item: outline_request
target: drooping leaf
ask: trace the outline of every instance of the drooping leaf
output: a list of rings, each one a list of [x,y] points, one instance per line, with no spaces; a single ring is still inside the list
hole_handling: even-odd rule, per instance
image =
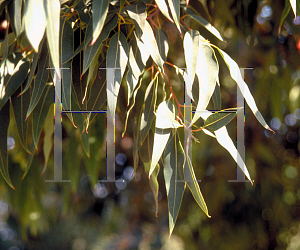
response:
[[[236,114],[240,108],[236,109],[227,109],[223,111],[217,112],[210,115],[205,121],[203,127],[204,128],[211,131],[215,131],[228,124],[236,115]]]
[[[198,182],[196,178],[190,157],[187,154],[186,157],[186,161],[184,169],[184,173],[186,182],[195,200],[199,206],[209,218],[212,216],[209,216],[207,206],[202,195]]]
[[[3,58],[5,47],[7,48],[12,44],[13,44],[14,41],[16,41],[16,37],[14,33],[12,32],[8,34],[4,41],[0,43],[0,57],[2,57]]]
[[[289,4],[289,0],[286,0],[285,2],[285,6],[282,13],[279,25],[278,32],[278,36],[280,36],[280,33],[282,25],[284,21],[288,15],[290,11],[291,7],[290,2]]]
[[[175,108],[171,101],[169,100],[162,102],[158,107],[156,113],[156,118],[155,131],[154,140],[153,151],[150,170],[149,173],[149,177],[150,177],[163,153],[171,133],[171,128],[175,128],[181,126],[176,120],[175,119]],[[178,126],[177,127],[177,122],[180,125]]]
[[[24,59],[21,53],[14,53],[16,54],[11,54],[5,61],[0,68],[0,109],[1,109],[8,99],[20,86],[24,81],[26,78],[29,68],[29,62],[26,57]]]
[[[213,101],[215,110],[221,110],[221,100],[220,85],[218,77],[216,83],[216,84],[214,92],[212,96]]]
[[[142,144],[151,127],[152,122],[154,118],[154,115],[153,110],[154,112],[157,96],[158,78],[156,74],[155,77],[149,84],[146,90],[145,95],[144,101],[143,110],[141,117],[140,126],[140,130],[141,136],[140,134]]]
[[[141,38],[144,28],[147,16],[146,10],[146,6],[144,2],[139,2],[138,4],[134,5],[128,5],[126,8],[127,11],[129,16],[133,21],[136,29],[137,30],[138,38]]]
[[[46,86],[47,78],[48,80],[49,69],[46,68],[49,64],[49,55],[46,42],[44,43],[41,54],[41,58],[38,63],[38,70],[34,83],[33,91],[29,107],[26,116],[28,117],[32,112],[36,106],[40,99],[43,91]]]
[[[0,142],[1,140],[0,147],[0,170],[2,175],[4,179],[11,188],[15,189],[12,183],[9,175],[8,166],[7,145],[7,138],[8,138],[7,134],[10,118],[9,105],[9,101],[7,101],[2,107],[0,110]]]
[[[200,35],[198,31],[194,30],[187,31],[184,37],[184,50],[185,60],[187,68],[185,83],[186,90],[189,96],[193,99],[192,92],[192,86],[194,81],[197,64],[198,55],[199,47],[199,43]]]
[[[47,85],[44,89],[43,94],[42,92],[41,97],[36,107],[33,111],[33,125],[32,123],[33,132],[32,134],[34,143],[36,148],[37,148],[40,135],[45,121],[50,107],[53,104],[54,100],[53,101],[54,93],[54,86],[52,85]],[[56,104],[59,105],[59,104],[60,103]]]
[[[74,37],[73,30],[67,18],[62,18],[60,22],[60,31],[59,46],[59,50],[60,62],[61,64],[68,61],[68,59],[72,57],[73,55],[73,41]],[[66,68],[66,65],[64,65],[64,68]]]
[[[188,17],[192,18],[195,21],[206,28],[206,29],[221,41],[224,41],[218,30],[208,22],[208,21],[201,17],[197,15],[193,14],[188,14]]]
[[[22,4],[22,0],[14,0],[16,1],[11,1],[8,5],[8,10],[10,14],[10,21],[12,25],[13,30],[17,38],[20,35],[22,26],[21,23],[21,14]]]
[[[59,45],[60,23],[60,4],[59,0],[44,0],[44,5],[47,23],[46,30],[48,44],[52,62],[54,66],[57,75],[60,79],[61,77],[59,69],[61,67],[59,59]]]
[[[297,16],[296,13],[296,0],[290,0],[290,3],[296,19]]]
[[[54,123],[54,122],[54,104],[50,106],[45,122],[44,129],[45,135],[43,143],[44,162],[44,167],[42,172],[42,176],[44,174],[47,169],[48,163],[53,144]]]
[[[62,106],[65,111],[71,111],[71,95],[72,81],[71,62],[67,62],[64,66],[66,68],[64,69],[61,70],[62,81],[61,88],[61,100]],[[73,118],[71,113],[67,113],[67,115],[71,122],[73,123]],[[69,69],[65,69],[68,68],[71,68]]]
[[[28,91],[23,94],[19,96],[23,89],[24,84],[20,86],[20,87],[11,97],[11,101],[13,109],[17,127],[19,137],[23,147],[27,152],[29,151],[27,143],[27,126],[28,122],[26,120],[26,113],[28,109],[30,101],[30,91]]]
[[[96,41],[100,34],[104,25],[105,20],[108,10],[109,5],[109,1],[93,1],[92,7],[93,11],[93,33],[91,45],[93,45]]]
[[[217,49],[223,58],[230,72],[230,74],[232,78],[236,82],[240,89],[248,105],[257,119],[262,125],[264,128],[269,130],[273,132],[273,130],[268,126],[260,112],[257,107],[254,99],[250,92],[250,91],[247,85],[243,79],[240,72],[239,68],[237,64],[228,54],[221,50],[221,49],[217,48]]]
[[[201,116],[201,112],[205,110],[213,94],[218,76],[219,68],[217,60],[214,52],[212,48],[208,45],[204,44],[200,41],[199,45],[199,49],[197,63],[196,73],[198,77],[199,87],[199,92],[200,90],[196,112],[191,122],[191,124],[195,123],[199,118]]]
[[[8,55],[8,46],[9,48],[8,43],[8,37],[9,39],[8,34],[8,32],[9,28],[7,27],[4,41],[4,45],[2,59],[0,63],[0,67],[1,67],[3,63],[4,63]]]
[[[165,0],[155,0],[156,3],[159,9],[166,18],[173,23],[174,22],[171,18],[169,14],[167,5],[166,4]]]
[[[146,47],[147,50],[153,59],[153,61],[157,64],[160,69],[161,72],[164,72],[164,70],[163,66],[164,62],[160,55],[156,40],[153,33],[152,29],[147,20],[145,23],[145,25],[144,30],[141,39]]]
[[[30,86],[36,69],[38,62],[38,60],[40,56],[44,42],[45,42],[45,39],[42,39],[41,43],[40,41],[38,52],[34,53],[34,56],[31,64],[29,76],[28,76],[26,85],[21,94],[23,94]]]
[[[98,56],[101,51],[99,51],[100,46],[103,41],[108,37],[112,29],[114,29],[116,26],[118,21],[118,17],[116,14],[113,19],[108,22],[103,28],[103,29],[101,33],[94,44],[91,46],[87,46],[84,52],[83,69],[82,74],[84,74],[89,67],[92,61],[97,54],[98,51]]]
[[[177,28],[181,34],[180,21],[180,0],[168,0],[168,2],[172,15],[174,21],[177,27]]]
[[[36,51],[38,51],[39,44],[44,34],[47,22],[45,10],[44,12],[44,5],[45,1],[43,0],[29,0],[25,2],[25,12],[24,17],[25,27],[25,31],[28,39],[35,50]]]
[[[215,136],[212,137],[215,137],[217,139],[218,143],[228,151],[233,158],[244,173],[249,180],[250,180],[251,184],[253,184],[246,166],[238,151],[229,135],[226,127],[224,125],[223,127],[215,131],[214,132]],[[207,111],[201,114],[201,116],[205,121],[211,114],[211,112]],[[209,133],[206,134],[210,135]]]
[[[169,42],[166,34],[165,31],[159,28],[157,29],[156,30],[156,36],[158,47],[161,57],[163,61],[166,61],[169,49]]]
[[[181,144],[178,137],[177,133],[174,129],[166,147],[164,155],[164,176],[168,200],[169,218],[169,231],[170,235],[171,235],[175,225],[181,204],[183,196],[186,186],[184,179],[184,174],[183,169],[184,165],[184,153],[180,144]]]
[[[112,116],[114,117],[119,90],[121,83],[122,78],[126,68],[128,59],[128,47],[126,39],[124,35],[120,31],[112,37],[109,45],[109,49],[107,55],[107,67],[114,71],[114,79],[111,75],[112,79],[110,81],[108,75],[107,79],[107,99],[108,107],[110,110]]]

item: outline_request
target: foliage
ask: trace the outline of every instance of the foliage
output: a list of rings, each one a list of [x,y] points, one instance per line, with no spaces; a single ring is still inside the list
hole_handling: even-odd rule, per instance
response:
[[[74,110],[89,111],[109,110],[111,115],[123,121],[123,137],[132,126],[134,139],[133,152],[135,171],[142,162],[148,175],[157,205],[158,201],[158,187],[157,176],[160,169],[163,171],[168,199],[170,236],[174,228],[186,186],[189,188],[195,200],[208,217],[208,210],[196,178],[192,160],[189,155],[189,147],[193,140],[198,141],[193,134],[198,131],[215,138],[220,145],[226,149],[238,164],[239,154],[227,132],[226,125],[234,118],[240,107],[225,108],[221,104],[219,74],[220,67],[227,66],[230,75],[242,91],[248,105],[257,119],[265,129],[271,130],[260,113],[235,61],[219,47],[225,42],[219,32],[210,23],[208,13],[205,1],[154,0],[134,1],[97,1],[19,0],[15,1],[3,0],[0,4],[0,13],[4,11],[9,23],[4,41],[0,45],[1,66],[0,91],[0,158],[0,169],[3,177],[9,186],[18,191],[28,184],[25,178],[42,179],[38,174],[46,172],[51,177],[51,170],[46,171],[48,165],[53,166],[53,160],[49,158],[53,145],[51,123],[53,119],[53,87],[54,72],[58,75],[62,82],[62,109],[66,111]],[[89,156],[103,153],[103,140],[106,125],[102,126],[102,135],[97,139],[93,138],[94,121],[99,120],[100,113],[67,113],[67,117],[77,129],[79,138],[86,155],[78,153],[68,166],[66,179],[72,179],[72,191],[76,190],[80,174],[78,163],[82,160],[86,163],[86,172],[91,175],[91,183],[95,186],[101,169],[95,167],[103,164],[104,157],[97,159]],[[15,127],[21,144],[29,156],[26,163],[14,153],[13,158],[21,164],[23,184],[17,183],[21,178],[14,177],[15,182],[11,180],[7,157],[7,142],[8,121]],[[178,56],[184,56],[184,61],[175,65],[168,53],[173,43],[179,44]],[[40,204],[32,203],[28,193],[19,197],[19,203],[26,203],[24,213],[29,212],[32,206],[40,212]],[[98,68],[110,68],[117,69],[114,73],[114,85],[109,85],[104,71]],[[43,143],[43,169],[30,167],[38,165],[35,155],[39,152]],[[78,141],[70,141],[67,145],[74,152],[79,152]],[[252,181],[244,163],[239,165],[248,179]],[[185,90],[192,103],[192,108],[184,97]],[[194,112],[192,119],[187,118],[186,111]],[[281,25],[286,15],[289,10],[284,10]],[[24,220],[22,225],[28,225],[29,221]],[[174,81],[180,82],[180,86],[175,86]],[[61,70],[62,66],[71,70]],[[295,4],[291,1],[295,13]],[[32,224],[31,230],[37,230]]]

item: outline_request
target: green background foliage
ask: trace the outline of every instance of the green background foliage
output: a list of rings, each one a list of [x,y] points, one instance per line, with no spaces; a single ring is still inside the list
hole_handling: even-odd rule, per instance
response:
[[[0,219],[4,222],[0,237],[1,250],[14,246],[23,249],[294,249],[299,248],[299,211],[300,193],[299,180],[300,151],[299,20],[299,5],[294,1],[249,1],[199,0],[181,1],[177,0],[105,1],[0,0],[0,58],[0,168],[3,177],[0,182]],[[106,113],[62,113],[63,137],[63,178],[72,183],[44,183],[53,177],[53,121],[54,71],[46,68],[55,68],[61,77],[62,87],[62,110],[109,110],[116,118],[115,141],[116,165],[116,179],[125,179],[124,183],[97,183],[106,175]],[[246,167],[240,166],[253,185],[248,182],[236,183],[227,181],[235,179],[235,161],[231,156],[236,150],[235,126],[234,118],[240,107],[236,107],[236,86],[243,89],[246,103],[245,116]],[[184,98],[185,87],[192,101],[193,118],[184,122],[188,103]],[[107,86],[106,68],[120,68],[114,72],[114,86]],[[246,71],[245,82],[238,73],[238,66],[254,68]],[[199,113],[203,110],[216,111],[221,110],[229,112]],[[267,122],[276,133],[272,133]]]

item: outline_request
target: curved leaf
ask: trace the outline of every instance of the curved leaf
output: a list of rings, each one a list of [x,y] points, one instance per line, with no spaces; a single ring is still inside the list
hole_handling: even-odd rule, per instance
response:
[[[129,16],[133,21],[139,38],[141,38],[144,28],[147,16],[146,10],[146,6],[144,2],[139,2],[138,4],[134,5],[128,5],[126,8],[127,11]]]
[[[192,86],[194,81],[197,64],[198,55],[199,47],[199,43],[200,35],[198,31],[196,30],[191,30],[187,32],[186,33],[184,37],[184,50],[185,60],[187,68],[187,72],[185,80],[185,84],[186,90],[189,96],[193,99],[192,92]]]
[[[180,144],[181,144],[176,131],[174,129],[172,135],[170,138],[165,150],[164,157],[164,176],[168,200],[169,218],[169,234],[171,235],[175,225],[181,204],[186,185],[184,178],[183,166],[184,162],[184,153]]]
[[[180,0],[168,0],[169,5],[172,15],[174,21],[177,27],[177,28],[181,34],[180,24],[179,22],[180,20]]]
[[[96,41],[100,34],[104,25],[105,20],[108,10],[109,5],[109,1],[93,1],[92,7],[93,11],[93,33],[91,45],[93,45]]]
[[[124,72],[127,65],[128,57],[128,47],[126,39],[124,35],[120,31],[112,37],[109,45],[109,49],[107,55],[107,67],[113,70],[115,75],[112,83],[107,79],[107,99],[108,107],[113,117],[114,117],[119,90]]]
[[[13,30],[17,38],[20,35],[22,26],[21,23],[22,22],[21,18],[22,0],[13,0],[15,1],[11,1],[8,5],[8,10],[10,14],[10,21],[12,25]]]
[[[165,0],[155,0],[156,3],[159,9],[166,18],[170,20],[168,21],[174,22],[171,18],[169,14],[167,5],[166,4]]]
[[[29,68],[29,62],[26,58],[22,58],[22,54],[20,53],[14,53],[16,54],[11,54],[5,61],[0,68],[0,109],[1,109],[3,105],[7,102],[8,98],[17,90],[24,81],[26,78]]]
[[[257,107],[254,99],[250,92],[250,91],[247,85],[243,79],[240,72],[239,68],[237,64],[230,56],[220,49],[216,47],[219,52],[223,58],[230,72],[230,74],[232,78],[236,82],[240,89],[243,96],[244,96],[247,103],[250,108],[257,119],[262,125],[264,128],[269,130],[273,132],[273,130],[268,126],[260,112]]]
[[[224,41],[218,30],[209,23],[208,21],[201,17],[197,15],[193,14],[188,14],[188,17],[192,18],[195,21],[206,28],[206,29],[221,41]]]
[[[158,46],[159,51],[162,59],[164,61],[166,61],[169,49],[169,42],[166,34],[165,31],[159,28],[157,29],[156,30],[156,38]]]
[[[15,189],[13,185],[12,184],[9,174],[8,167],[7,146],[7,134],[10,118],[9,105],[9,101],[7,101],[0,110],[0,142],[1,140],[0,147],[0,170],[3,177],[7,183],[11,188]]]
[[[25,12],[24,17],[25,27],[25,31],[28,39],[35,50],[36,51],[38,51],[39,44],[44,34],[47,22],[46,17],[46,15],[44,9],[44,0],[29,0],[25,2]]]
[[[52,62],[55,68],[56,74],[57,74],[59,78],[61,78],[59,68],[60,68],[59,53],[59,37],[60,31],[59,33],[60,27],[60,4],[59,0],[44,0],[44,4],[46,16],[47,24],[46,29],[48,45],[49,45],[49,50],[51,57]]]

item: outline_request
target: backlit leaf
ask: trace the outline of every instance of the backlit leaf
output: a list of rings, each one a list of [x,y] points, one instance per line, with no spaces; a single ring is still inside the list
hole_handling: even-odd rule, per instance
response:
[[[105,20],[108,10],[109,5],[109,1],[103,1],[95,0],[97,1],[93,1],[92,7],[93,11],[93,17],[92,15],[93,21],[93,33],[91,45],[93,45],[96,41],[100,34],[104,25]]]
[[[177,28],[181,34],[180,23],[180,0],[168,0],[169,5],[172,15],[174,21],[177,27]]]
[[[159,9],[165,17],[171,21],[172,22],[174,22],[171,18],[169,14],[167,5],[166,4],[165,0],[155,0],[156,3]]]
[[[144,28],[147,16],[146,10],[146,6],[144,2],[141,2],[135,5],[128,5],[126,8],[127,11],[129,16],[133,21],[139,38],[141,38]]]

